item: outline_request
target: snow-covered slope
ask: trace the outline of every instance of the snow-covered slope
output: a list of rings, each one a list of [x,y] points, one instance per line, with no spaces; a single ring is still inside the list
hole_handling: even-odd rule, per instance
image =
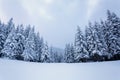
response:
[[[27,62],[12,60],[6,60],[0,59],[0,80],[120,80],[120,61],[104,62],[88,63],[71,64],[61,63],[56,64],[58,63],[52,64],[54,63],[49,64],[45,63],[39,63]]]

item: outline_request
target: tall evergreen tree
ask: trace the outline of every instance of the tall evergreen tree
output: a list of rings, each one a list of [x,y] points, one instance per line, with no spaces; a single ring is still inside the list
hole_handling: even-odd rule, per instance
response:
[[[31,26],[29,25],[25,28],[24,33],[25,39],[27,39],[29,35],[30,29],[31,31]]]
[[[14,55],[15,57],[15,50],[16,46],[14,38],[16,34],[15,31],[15,27],[14,27],[8,36],[4,45],[4,49],[0,52],[5,56],[3,57],[7,57],[11,59],[15,59]]]
[[[49,49],[47,42],[45,44],[44,42],[44,47],[43,51],[41,55],[41,61],[46,63],[51,62],[50,58],[50,54]]]
[[[93,27],[93,33],[94,39],[93,44],[94,42],[93,50],[91,54],[92,54],[93,60],[98,61],[104,60],[104,55],[105,57],[107,53],[106,52],[106,48],[104,42],[105,41],[103,36],[102,31],[101,25],[96,22],[95,23]]]
[[[55,53],[52,46],[49,48],[50,55],[51,61],[52,62],[56,62],[56,58],[54,53]]]
[[[40,37],[38,32],[36,36],[35,34],[35,40],[36,48],[35,46],[37,57],[37,61],[40,62],[41,62],[41,55],[43,52],[44,47],[44,43],[43,38]]]
[[[1,51],[4,47],[5,42],[9,34],[14,27],[13,21],[12,17],[8,22],[7,24],[1,23],[0,21],[0,56],[4,56],[3,55]]]
[[[65,58],[64,56],[65,60],[64,58],[65,61],[63,62],[72,63],[75,61],[75,56],[74,58],[75,52],[75,50],[73,45],[71,44],[66,44],[65,51]]]
[[[17,33],[15,27],[14,27],[8,36],[8,38],[6,40],[4,47],[2,51],[2,53],[5,57],[9,57],[11,59],[22,59],[21,55],[23,51],[24,47],[23,43],[24,45],[24,36],[19,33]]]
[[[19,25],[21,26],[18,26],[16,30],[16,34],[14,39],[15,39],[17,45],[16,48],[17,52],[16,50],[16,59],[23,59],[22,54],[23,53],[25,46],[24,48],[25,40],[25,36],[23,34],[24,30],[23,25]]]
[[[101,42],[104,44],[102,44],[105,50],[104,51],[102,54],[103,54],[103,59],[106,60],[110,59],[111,55],[112,56],[109,52],[107,43],[108,43],[107,39],[108,41],[108,34],[109,32],[106,26],[106,22],[105,21],[101,21],[100,26],[101,26],[99,31],[100,33],[98,34],[100,34],[102,38],[101,37]]]
[[[0,22],[0,58],[2,56],[1,51],[3,48],[6,38],[5,34],[4,33],[4,29],[5,25]]]
[[[118,17],[117,16],[115,13],[111,13],[108,9],[107,14],[106,27],[104,27],[108,30],[105,34],[105,36],[106,34],[105,39],[107,43],[108,49],[108,53],[112,55],[110,56],[113,56],[117,54],[117,55],[120,54],[120,18]],[[117,59],[117,56],[116,57]],[[120,56],[119,57],[120,59]]]
[[[95,46],[94,39],[93,31],[93,27],[91,23],[89,23],[88,27],[86,27],[85,33],[85,37],[87,46],[87,50],[89,53],[90,58],[92,55],[93,47]]]
[[[86,43],[84,35],[82,34],[82,30],[81,32],[79,25],[77,28],[77,32],[75,38],[75,50],[76,52],[75,57],[75,61],[78,62],[82,61],[83,62],[87,62],[85,61],[89,58],[89,54],[86,47]]]
[[[22,34],[24,37],[24,28],[22,24],[20,25],[18,25],[16,29],[16,32]]]
[[[25,61],[36,61],[37,55],[35,49],[35,45],[36,47],[35,42],[35,36],[34,29],[33,27],[31,31],[30,29],[29,35],[25,42],[26,44],[25,43],[25,48],[22,55]]]
[[[6,39],[8,35],[12,30],[15,26],[13,22],[13,18],[11,18],[8,22],[6,26],[5,33],[6,31]]]

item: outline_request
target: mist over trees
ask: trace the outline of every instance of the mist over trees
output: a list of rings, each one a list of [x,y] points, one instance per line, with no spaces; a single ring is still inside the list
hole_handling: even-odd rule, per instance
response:
[[[75,36],[74,43],[69,43],[65,45],[65,48],[63,53],[58,52],[60,51],[55,51],[53,47],[49,47],[48,43],[41,37],[39,33],[36,33],[34,27],[31,27],[31,25],[26,26],[22,25],[15,26],[12,18],[9,20],[7,24],[0,22],[0,57],[3,58],[14,59],[28,61],[46,63],[62,63],[60,62],[71,63],[87,62],[96,61],[103,61],[116,60],[120,60],[120,19],[115,13],[111,12],[108,9],[107,14],[107,18],[106,20],[102,20],[99,22],[89,23],[85,30],[85,32],[81,31],[80,27],[78,26],[77,25],[77,30]]]

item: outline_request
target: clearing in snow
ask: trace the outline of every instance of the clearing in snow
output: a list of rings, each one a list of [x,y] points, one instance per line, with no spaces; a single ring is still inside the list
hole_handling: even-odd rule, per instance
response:
[[[0,59],[0,80],[120,80],[120,61],[101,62],[85,63],[75,63],[71,64],[67,63],[41,63],[27,62],[12,60],[8,60]]]

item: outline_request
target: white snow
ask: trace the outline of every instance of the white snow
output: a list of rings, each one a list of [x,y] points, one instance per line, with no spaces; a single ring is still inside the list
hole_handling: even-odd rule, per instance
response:
[[[120,61],[103,62],[84,63],[66,64],[68,63],[41,63],[25,62],[21,61],[11,60],[0,59],[0,80],[120,80]]]

